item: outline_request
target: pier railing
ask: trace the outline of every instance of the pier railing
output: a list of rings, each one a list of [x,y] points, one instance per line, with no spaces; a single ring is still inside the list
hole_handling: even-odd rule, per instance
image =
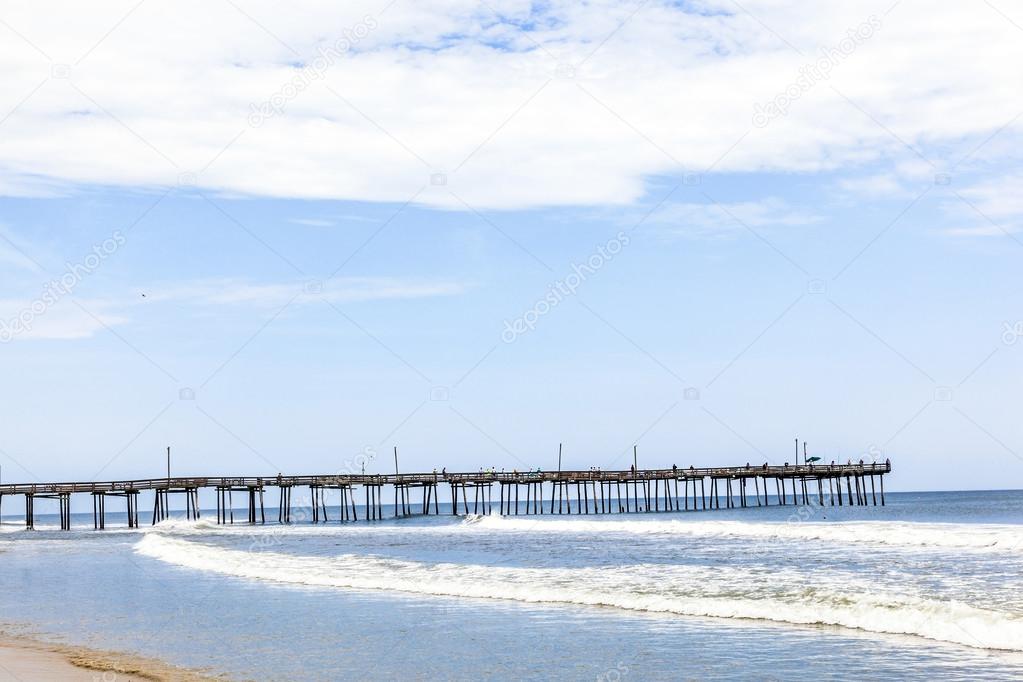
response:
[[[333,474],[243,477],[169,477],[97,482],[14,483],[0,485],[0,495],[24,494],[49,495],[76,493],[117,493],[153,490],[181,490],[201,488],[247,488],[313,486],[334,487],[342,486],[417,485],[444,483],[486,483],[525,484],[541,482],[572,483],[587,481],[621,482],[638,480],[735,479],[760,477],[775,478],[803,478],[883,475],[891,471],[890,462],[856,464],[756,465],[733,467],[694,467],[661,469],[529,471],[430,472],[399,474]]]
[[[769,481],[774,480],[776,505],[814,503],[825,506],[825,495],[832,506],[878,504],[874,476],[879,482],[880,504],[884,506],[884,475],[891,471],[890,461],[883,463],[774,465],[654,469],[527,471],[479,470],[475,472],[434,471],[421,473],[284,475],[245,477],[167,477],[136,480],[0,484],[0,504],[5,496],[24,495],[26,527],[34,529],[35,499],[58,499],[61,530],[71,529],[71,499],[74,494],[92,495],[94,529],[105,529],[107,497],[125,499],[129,528],[139,528],[139,493],[152,490],[153,525],[170,517],[170,496],[184,496],[186,519],[200,518],[200,490],[215,491],[217,524],[234,523],[233,493],[244,494],[248,524],[266,523],[264,492],[269,486],[278,488],[278,523],[292,523],[292,491],[298,487],[308,487],[309,503],[300,498],[300,507],[309,506],[312,523],[329,521],[326,490],[338,491],[337,521],[359,521],[356,487],[362,487],[365,521],[384,519],[383,487],[393,488],[395,517],[440,514],[439,495],[441,483],[450,485],[451,514],[491,514],[493,509],[492,488],[499,487],[499,506],[501,515],[536,514],[593,514],[721,509],[722,497],[727,509],[750,506],[749,494],[753,492],[756,506],[770,506]],[[413,504],[413,491],[418,490],[421,498]]]

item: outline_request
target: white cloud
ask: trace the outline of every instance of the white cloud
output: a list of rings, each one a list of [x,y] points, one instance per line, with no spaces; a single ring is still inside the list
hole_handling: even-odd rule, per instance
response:
[[[943,229],[943,233],[950,236],[973,237],[1001,237],[1010,235],[1020,230],[1012,226],[1001,226],[988,224],[986,225],[976,225],[965,227],[955,227]]]
[[[837,184],[840,190],[858,197],[877,198],[902,197],[913,195],[911,191],[902,183],[897,175],[892,173],[879,174],[846,178],[839,180]]]
[[[966,198],[984,214],[994,219],[1007,218],[1015,218],[1023,216],[1023,174],[1017,173],[994,178],[982,183],[975,184],[960,191],[960,194]]]
[[[364,215],[348,213],[341,214],[332,214],[321,217],[295,217],[287,219],[289,222],[309,227],[333,227],[345,223],[353,222],[366,223],[381,223],[386,218],[374,217]]]
[[[38,272],[39,268],[23,253],[19,250],[8,245],[0,241],[0,264],[11,265],[26,270],[34,272]]]
[[[806,211],[792,208],[782,200],[773,197],[758,201],[703,203],[683,203],[668,205],[658,210],[647,219],[644,223],[662,225],[667,232],[680,235],[709,237],[720,236],[732,236],[747,229],[774,226],[792,227],[808,225],[820,221],[819,217]]]
[[[79,300],[81,308],[68,299],[50,303],[42,298],[34,299],[0,299],[0,343],[36,340],[66,340],[88,338],[107,328],[125,324],[127,320],[124,316],[114,311],[112,302],[99,300]]]
[[[0,223],[0,264],[5,264],[17,267],[17,268],[35,273],[42,272],[30,252],[36,251],[35,247],[9,229],[4,225]]]
[[[73,183],[166,187],[191,172],[200,186],[230,194],[404,202],[415,196],[417,202],[441,207],[520,208],[533,205],[624,205],[642,196],[648,176],[689,170],[798,172],[851,168],[881,160],[924,164],[907,145],[930,158],[938,150],[956,160],[1023,108],[1014,65],[1023,62],[1023,45],[1017,28],[986,6],[904,0],[892,9],[754,0],[738,5],[713,0],[693,5],[647,3],[618,30],[637,4],[607,0],[592,3],[448,0],[434,3],[304,3],[301,11],[266,1],[244,3],[245,16],[229,3],[193,2],[92,5],[70,2],[33,3],[5,8],[4,19],[34,46],[0,26],[1,116],[12,111],[0,128],[0,191]],[[766,128],[752,126],[753,104],[768,102],[799,76],[799,70],[867,19],[877,11],[882,27]],[[253,105],[267,100],[298,74],[310,75],[318,50],[365,23],[370,14],[375,27],[257,128],[247,124]],[[1008,152],[1023,126],[1020,119],[974,156]],[[445,173],[446,184],[430,184],[431,174]],[[1023,16],[1007,2],[1002,11]]]
[[[222,306],[247,305],[278,307],[292,301],[299,303],[327,301],[337,303],[349,303],[384,300],[415,299],[463,294],[467,287],[461,283],[446,281],[418,281],[406,279],[381,277],[347,277],[323,281],[280,283],[255,283],[230,279],[210,279],[164,285],[155,284],[146,289],[146,300],[153,303],[172,301],[198,305]]]
[[[289,222],[305,226],[316,227],[328,227],[332,226],[336,223],[331,220],[312,218],[290,218]]]
[[[57,197],[66,195],[70,192],[70,188],[61,183],[28,175],[24,176],[14,173],[4,172],[0,167],[0,196],[9,196],[43,198]]]
[[[954,220],[965,224],[943,230],[946,234],[957,236],[1003,236],[1020,231],[1023,221],[1023,174],[1017,173],[991,178],[966,187],[957,191],[958,197],[954,196],[943,203],[942,207],[945,213]]]
[[[153,285],[140,292],[141,296],[129,298],[77,299],[77,303],[66,297],[54,297],[51,289],[36,299],[0,299],[0,342],[52,339],[79,339],[91,337],[108,327],[129,325],[132,311],[144,305],[158,305],[170,302],[185,306],[212,307],[238,306],[276,309],[290,303],[296,305],[327,302],[340,304],[392,300],[407,300],[459,295],[468,288],[461,283],[446,281],[424,281],[379,277],[347,277],[320,282],[258,283],[227,279],[212,279]]]

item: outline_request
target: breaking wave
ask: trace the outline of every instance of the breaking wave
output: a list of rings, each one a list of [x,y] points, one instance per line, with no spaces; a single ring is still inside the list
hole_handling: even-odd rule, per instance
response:
[[[688,616],[762,620],[794,624],[841,626],[869,632],[910,635],[977,648],[1023,651],[1023,618],[1010,613],[975,607],[959,601],[929,597],[908,589],[899,593],[866,578],[822,577],[809,580],[805,574],[778,568],[640,564],[618,567],[531,568],[420,562],[369,555],[301,556],[262,551],[255,552],[217,547],[163,533],[147,533],[134,547],[139,554],[184,568],[248,579],[292,585],[382,591],[449,597],[503,600],[535,604],[573,604]],[[474,523],[473,527],[495,523],[487,519]],[[628,524],[631,530],[634,525],[662,526],[666,524]]]
[[[1003,551],[1023,553],[1023,526],[1003,524],[977,524],[898,522],[828,522],[806,521],[748,523],[736,521],[698,520],[599,520],[595,521],[533,518],[527,519],[492,516],[479,517],[476,525],[479,529],[539,532],[548,531],[581,532],[614,532],[649,535],[659,534],[770,540],[776,539],[876,544],[910,548],[935,548],[957,550]]]

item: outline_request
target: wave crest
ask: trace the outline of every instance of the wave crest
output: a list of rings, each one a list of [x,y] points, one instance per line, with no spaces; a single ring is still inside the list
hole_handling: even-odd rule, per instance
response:
[[[365,555],[347,554],[326,558],[220,548],[159,534],[147,534],[134,548],[142,555],[187,568],[243,578],[295,585],[386,591],[435,596],[508,600],[536,604],[574,604],[683,615],[839,626],[877,633],[905,634],[977,648],[1023,651],[1023,619],[1012,614],[913,594],[894,593],[868,581],[807,582],[804,576],[781,576],[778,582],[758,579],[747,570],[726,567],[672,566],[640,564],[617,568],[518,568],[446,563],[427,563]]]
[[[520,530],[534,532],[616,532],[645,535],[681,535],[697,537],[721,537],[757,540],[798,540],[872,544],[900,547],[1009,552],[1023,553],[1023,527],[1004,524],[978,524],[850,521],[833,523],[814,521],[770,522],[749,522],[717,520],[656,520],[634,519],[620,521],[611,519],[594,521],[533,518],[526,520],[511,517],[485,516],[473,525],[492,530]]]

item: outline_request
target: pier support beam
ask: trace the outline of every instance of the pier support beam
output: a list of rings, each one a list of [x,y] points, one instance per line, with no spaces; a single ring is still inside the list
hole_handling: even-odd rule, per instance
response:
[[[93,492],[92,494],[94,519],[94,530],[101,530],[105,529],[105,493],[101,492]],[[129,513],[129,523],[130,521],[130,511]]]
[[[125,493],[125,497],[127,506],[128,527],[136,529],[139,528],[138,506],[139,492],[134,490],[130,490]]]
[[[279,515],[278,522],[282,524],[289,524],[291,521],[291,492],[292,486],[288,485],[281,485],[279,488]]]
[[[71,524],[70,493],[61,493],[59,496],[59,504],[61,515],[61,530],[71,530]]]
[[[233,491],[245,494],[248,524],[265,523],[264,481],[276,486],[280,491],[279,523],[292,523],[292,491],[295,486],[310,486],[312,522],[329,521],[327,490],[339,490],[338,522],[359,520],[354,486],[362,485],[366,493],[366,520],[382,519],[382,487],[394,485],[395,517],[406,517],[439,513],[438,484],[445,480],[451,487],[451,514],[493,514],[492,490],[495,483],[500,485],[499,512],[502,516],[552,513],[573,514],[572,487],[575,491],[575,515],[689,510],[691,480],[693,510],[721,509],[722,495],[727,509],[750,508],[748,484],[753,477],[757,507],[770,505],[769,480],[774,478],[779,506],[790,504],[786,481],[792,481],[791,504],[814,504],[825,505],[824,478],[828,481],[830,506],[839,505],[878,506],[885,506],[884,475],[892,470],[888,462],[882,464],[739,467],[602,471],[594,467],[587,471],[473,473],[434,475],[422,474],[311,476],[277,476],[275,482],[261,478],[167,478],[99,483],[0,484],[0,495],[25,495],[25,527],[34,528],[34,501],[39,498],[58,500],[61,529],[71,529],[71,495],[92,494],[94,529],[106,529],[105,505],[110,496],[126,498],[129,528],[138,527],[138,498],[140,490],[154,490],[153,525],[170,517],[170,495],[185,494],[185,516],[190,520],[200,519],[200,489],[209,489],[216,494],[218,524],[233,523]],[[551,482],[550,509],[546,509],[544,482]],[[472,506],[468,502],[468,488],[475,494]],[[524,508],[520,499],[523,484],[526,496]],[[709,503],[707,497],[708,479],[711,487]],[[817,481],[816,497],[811,487]],[[760,482],[765,485],[761,499]]]

